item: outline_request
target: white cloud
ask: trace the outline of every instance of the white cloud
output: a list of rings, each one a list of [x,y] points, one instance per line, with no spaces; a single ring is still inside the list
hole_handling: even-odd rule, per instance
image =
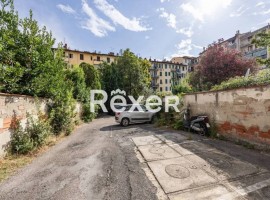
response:
[[[210,0],[202,0],[198,1],[194,0],[187,3],[184,3],[180,6],[183,11],[188,13],[192,15],[193,18],[199,21],[203,22],[205,21],[205,17],[210,15],[210,16],[218,12],[222,9],[226,8],[231,4],[232,0],[214,0],[216,1]]]
[[[177,21],[176,20],[176,16],[174,14],[166,12],[164,8],[160,8],[156,10],[162,13],[159,15],[161,18],[165,18],[167,22],[167,24],[168,26],[173,28],[176,29],[176,25]]]
[[[171,0],[160,0],[161,3],[163,3],[167,1],[169,2]]]
[[[94,9],[90,8],[86,1],[87,0],[82,0],[82,9],[83,11],[89,18],[83,23],[82,28],[86,29],[91,31],[95,36],[102,37],[106,36],[108,31],[115,31],[115,29],[114,27],[110,25],[110,23],[106,21],[101,18],[99,18],[93,10]]]
[[[76,12],[72,7],[68,5],[58,4],[57,7],[58,8],[63,12],[69,14],[75,14]]]
[[[270,14],[270,9],[266,10],[264,10],[259,12],[255,12],[251,15],[266,15]]]
[[[175,32],[180,33],[181,33],[187,36],[188,37],[192,37],[192,36],[194,33],[192,29],[192,26],[188,27],[187,27],[179,29]]]
[[[136,18],[130,19],[126,17],[112,5],[110,4],[105,0],[94,0],[94,4],[95,3],[97,8],[101,11],[115,23],[113,24],[117,24],[122,26],[126,29],[131,31],[135,31],[137,32],[151,30],[151,28],[147,27],[142,25],[140,20]]]
[[[263,7],[264,9],[265,5],[265,2],[258,2],[256,5],[256,7]]]
[[[244,6],[240,6],[236,11],[230,14],[230,17],[239,17],[243,15],[248,9],[249,11],[249,8],[244,8]]]
[[[145,36],[146,41],[147,40],[150,39],[150,36],[146,35],[148,36]]]
[[[185,39],[187,40],[183,40],[178,44],[176,45],[177,51],[177,53],[172,56],[191,56],[191,55],[190,51],[194,49],[194,48],[201,49],[202,49],[202,47],[194,44],[192,44],[192,40],[190,39]]]
[[[204,16],[203,12],[202,12],[196,8],[191,5],[190,3],[185,3],[187,4],[182,4],[181,7],[184,11],[190,13],[193,17],[195,19],[200,21],[204,21],[204,17],[203,14]]]

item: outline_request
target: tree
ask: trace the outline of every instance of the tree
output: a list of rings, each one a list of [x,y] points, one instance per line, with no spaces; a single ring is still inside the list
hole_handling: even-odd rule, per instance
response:
[[[172,88],[172,93],[174,94],[189,93],[193,91],[191,86],[189,82],[190,78],[189,75],[187,76],[183,79],[180,82],[180,83]]]
[[[220,84],[223,81],[227,80],[232,77],[245,75],[246,71],[249,69],[254,72],[255,68],[255,60],[242,57],[241,53],[234,49],[226,48],[223,47],[219,44],[214,44],[209,47],[205,53],[201,58],[199,63],[199,67],[197,68],[198,72],[201,76],[201,82],[206,89],[210,89],[214,85]]]
[[[260,33],[255,36],[255,37],[252,41],[252,43],[256,45],[258,47],[265,47],[269,48],[270,46],[270,32],[262,32],[264,33]],[[266,59],[262,59],[260,58],[258,59],[257,59],[259,63],[264,65],[269,68],[270,68],[270,58]]]
[[[150,78],[149,69],[151,65],[148,60],[143,60],[139,58],[132,52],[128,49],[126,49],[123,53],[117,60],[115,67],[119,77],[121,78],[118,84],[119,88],[126,91],[127,95],[131,95],[135,97],[139,97],[138,96],[143,94],[145,88],[149,88],[150,83],[151,79]]]
[[[81,102],[86,102],[89,98],[90,94],[90,90],[86,85],[85,75],[83,69],[79,67],[74,67],[76,68],[68,69],[66,72],[67,76],[66,74],[67,79],[71,81],[71,84],[73,88],[73,98]]]
[[[89,64],[83,62],[83,63],[80,64],[81,69],[82,68],[85,75],[85,82],[87,87],[91,89],[101,89],[101,86],[99,73],[97,69],[93,66]]]

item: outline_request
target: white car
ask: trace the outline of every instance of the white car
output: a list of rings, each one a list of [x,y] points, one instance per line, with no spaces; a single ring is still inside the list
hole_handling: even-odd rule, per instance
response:
[[[130,108],[133,106],[131,105],[127,105],[122,107],[125,107],[125,110],[121,112],[116,112],[115,115],[115,121],[126,127],[127,126],[130,124],[139,123],[149,122],[153,122],[155,114],[156,113],[148,111],[144,105],[140,105],[143,111],[139,111],[138,108],[135,108],[134,111],[130,111]]]

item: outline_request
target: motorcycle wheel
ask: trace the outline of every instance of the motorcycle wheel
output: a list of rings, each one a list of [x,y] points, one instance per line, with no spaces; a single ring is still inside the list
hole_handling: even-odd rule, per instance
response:
[[[202,129],[203,130],[199,133],[203,136],[208,136],[208,129],[205,123],[199,123],[199,124]]]

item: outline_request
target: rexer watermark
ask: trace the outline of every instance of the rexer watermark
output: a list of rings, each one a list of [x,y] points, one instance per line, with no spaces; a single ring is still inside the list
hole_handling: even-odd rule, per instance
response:
[[[180,112],[178,108],[180,101],[178,96],[165,96],[162,100],[159,96],[155,95],[150,95],[145,101],[145,107],[147,111],[152,112],[159,112],[161,109],[161,107],[164,103],[165,107],[165,112],[169,112],[169,108],[173,108],[175,112]],[[111,92],[110,106],[111,110],[115,112],[121,112],[125,110],[125,106],[127,106],[126,93],[125,91],[122,91],[119,89],[116,90]],[[90,110],[91,112],[95,112],[95,105],[99,105],[103,112],[108,112],[108,111],[105,105],[108,99],[108,94],[103,90],[91,90],[90,95]],[[137,110],[142,112],[145,111],[141,106],[141,102],[145,99],[144,96],[139,96],[136,100],[133,96],[129,95],[128,98],[131,102],[130,106],[129,111],[133,111]]]

